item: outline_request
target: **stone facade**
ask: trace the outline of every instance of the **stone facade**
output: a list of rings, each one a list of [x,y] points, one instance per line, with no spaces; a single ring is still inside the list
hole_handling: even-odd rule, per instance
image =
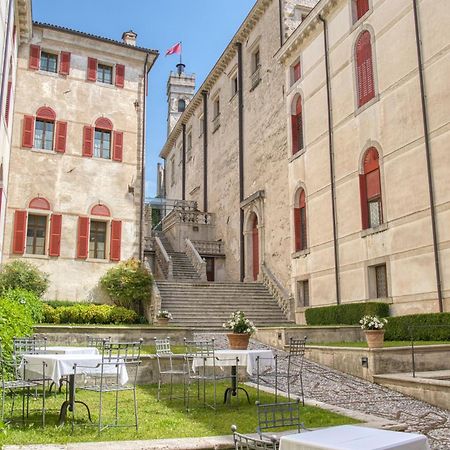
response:
[[[133,32],[123,33],[127,43],[109,40],[54,26],[33,23],[32,41],[19,47],[12,147],[4,252],[5,259],[24,258],[50,274],[50,287],[47,298],[78,300],[99,299],[97,284],[100,277],[119,260],[141,256],[142,198],[142,177],[144,149],[146,86],[148,72],[157,56],[157,52],[135,46]],[[47,147],[39,140],[41,123],[54,124],[54,135],[45,134],[51,138]],[[57,59],[56,71],[51,70],[52,57]],[[45,228],[37,232],[37,225]]]
[[[414,0],[385,1],[368,0],[368,9],[357,19],[357,0],[322,0],[318,2],[282,1],[282,27],[279,23],[279,2],[261,0],[257,2],[173,129],[161,153],[166,162],[165,188],[167,198],[198,201],[199,209],[215,214],[216,239],[222,240],[226,256],[226,273],[229,280],[259,280],[266,267],[294,301],[290,304],[297,322],[303,322],[305,306],[320,306],[374,300],[389,302],[393,314],[450,310],[450,280],[448,218],[450,191],[446,178],[450,161],[445,144],[449,126],[449,85],[444,77],[449,71],[449,49],[448,10],[444,0],[417,0],[423,47],[426,97],[431,155],[431,175],[436,207],[438,260],[441,274],[442,302],[438,300],[419,75],[413,10]],[[377,226],[364,226],[361,184],[368,149],[375,149],[381,191]],[[364,31],[370,33],[374,96],[359,107],[356,44]],[[301,190],[305,193],[305,247],[298,250],[295,216]],[[303,143],[301,151],[293,153],[292,119],[300,97]],[[322,20],[327,22],[329,54],[331,104],[328,108],[323,25]],[[237,50],[242,45],[242,92],[236,90],[235,78],[239,70]],[[189,152],[183,153],[183,129],[192,131],[193,143]],[[204,96],[208,110],[206,152],[202,116],[205,110]],[[239,133],[239,93],[242,97],[242,140]],[[331,142],[328,127],[329,111],[332,125]],[[308,16],[301,11],[316,4]],[[243,215],[243,240],[241,244],[241,210]],[[295,82],[295,70],[300,70],[300,78]],[[240,167],[243,186],[240,190]]]
[[[27,42],[31,35],[31,5],[30,1],[19,2],[18,0],[1,1],[0,8],[0,102],[0,263],[2,259],[2,255],[5,219],[6,215],[6,204],[8,196],[8,177],[11,149],[12,127],[12,121],[16,83],[17,54],[19,44]]]

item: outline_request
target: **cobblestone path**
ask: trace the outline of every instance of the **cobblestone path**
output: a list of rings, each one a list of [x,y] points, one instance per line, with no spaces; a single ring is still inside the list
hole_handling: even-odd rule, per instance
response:
[[[450,411],[439,408],[392,390],[318,364],[310,361],[305,360],[304,364],[303,379],[305,398],[322,402],[392,420],[407,425],[406,431],[423,433],[427,436],[432,450],[450,450]],[[201,334],[205,337],[215,337],[217,348],[227,348],[227,342],[225,334]],[[268,347],[254,340],[250,340],[250,348],[266,348]],[[300,392],[299,384],[290,387],[292,392]],[[274,351],[281,356],[286,353],[279,350]],[[282,363],[280,358],[279,363],[280,369],[283,370]]]

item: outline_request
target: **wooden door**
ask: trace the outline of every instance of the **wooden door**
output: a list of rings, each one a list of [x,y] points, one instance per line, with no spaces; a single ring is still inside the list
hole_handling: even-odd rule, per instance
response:
[[[206,271],[207,281],[215,281],[215,259],[212,257],[207,257],[205,258],[206,264]]]
[[[259,270],[259,241],[258,224],[258,220],[256,216],[255,217],[253,222],[252,231],[252,253],[253,275],[253,279],[255,282],[258,278]]]

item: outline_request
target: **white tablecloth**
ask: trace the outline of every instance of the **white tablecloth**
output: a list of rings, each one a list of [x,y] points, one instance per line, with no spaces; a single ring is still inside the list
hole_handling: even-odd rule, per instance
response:
[[[214,352],[216,361],[213,362],[212,358],[208,358],[204,361],[200,358],[193,358],[193,365],[194,371],[197,367],[201,367],[204,362],[206,366],[211,366],[215,365],[222,368],[232,366],[236,366],[236,358],[238,358],[238,365],[246,367],[247,373],[251,375],[256,373],[257,367],[256,358],[260,356],[260,371],[266,371],[274,368],[274,362],[272,350],[248,350],[217,350]]]
[[[97,367],[102,361],[101,355],[83,354],[48,354],[26,355],[24,357],[26,364],[25,368],[26,372],[26,377],[31,379],[42,377],[42,370],[43,362],[47,363],[46,372],[46,377],[52,379],[57,385],[62,376],[72,375],[74,372],[74,365],[77,363],[77,374],[84,373],[82,374],[100,375],[101,371],[101,367]],[[124,385],[128,380],[128,376],[125,364],[119,364],[119,382]],[[115,364],[106,364],[102,372],[106,375],[112,375],[117,372],[117,368]],[[79,366],[87,366],[85,367],[78,367]]]
[[[318,449],[325,450],[384,450],[388,449],[407,450],[429,450],[429,446],[426,437],[422,435],[384,430],[350,425],[345,425],[321,429],[314,431],[297,434],[282,436],[280,440],[280,445],[279,450],[314,450]]]
[[[58,354],[86,354],[97,355],[100,353],[96,347],[88,347],[60,346],[49,346],[45,348],[47,353]]]

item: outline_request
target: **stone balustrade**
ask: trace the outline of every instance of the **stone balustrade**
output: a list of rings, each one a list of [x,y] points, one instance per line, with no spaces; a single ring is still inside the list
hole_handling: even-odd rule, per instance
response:
[[[287,317],[291,318],[293,311],[293,300],[292,298],[277,279],[275,276],[265,264],[261,264],[262,282],[268,289],[271,294],[276,300],[279,306]]]
[[[206,263],[204,259],[200,255],[191,241],[187,237],[185,240],[185,252],[188,257],[196,270],[200,277],[201,281],[207,281],[206,268]]]
[[[167,253],[158,236],[155,236],[154,240],[155,244],[155,255],[156,265],[160,270],[166,279],[169,280],[173,279],[173,263],[171,257]]]
[[[198,253],[206,255],[224,255],[224,241],[200,241],[194,240],[191,241]]]

